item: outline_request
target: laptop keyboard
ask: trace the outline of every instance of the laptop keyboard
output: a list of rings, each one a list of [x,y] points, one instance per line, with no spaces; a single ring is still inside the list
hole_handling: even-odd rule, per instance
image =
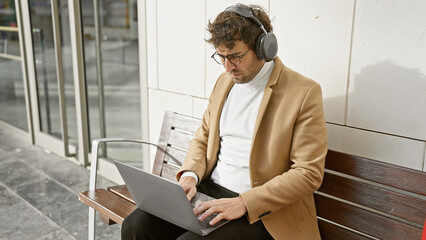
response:
[[[215,227],[224,223],[228,221],[226,220],[222,220],[217,223],[214,225],[210,225],[209,223],[212,219],[218,215],[217,213],[214,213],[202,221],[199,221],[199,223],[201,227],[202,230],[206,230]],[[191,206],[194,208],[197,204],[197,203],[210,200],[214,199],[209,197],[206,195],[202,195],[206,197],[198,197],[199,198],[194,197],[191,201]],[[199,193],[197,193],[197,197],[198,196]],[[196,202],[195,199],[198,199]]]
[[[215,226],[216,225],[218,224],[212,225],[209,224],[209,223],[216,215],[217,217],[217,214],[213,214],[211,215],[202,221],[199,222],[202,229],[205,230]]]

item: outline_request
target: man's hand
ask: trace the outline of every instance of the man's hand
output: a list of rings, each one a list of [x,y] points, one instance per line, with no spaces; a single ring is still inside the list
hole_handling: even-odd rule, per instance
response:
[[[182,187],[185,192],[189,202],[191,199],[195,196],[197,191],[196,186],[196,182],[195,178],[191,177],[182,177],[179,181],[179,183]]]
[[[247,212],[247,208],[241,196],[234,198],[225,198],[199,203],[194,209],[194,214],[199,217],[199,220],[202,221],[212,214],[216,213],[219,214],[208,223],[211,225],[213,225],[223,219],[230,220],[237,219],[243,216]]]

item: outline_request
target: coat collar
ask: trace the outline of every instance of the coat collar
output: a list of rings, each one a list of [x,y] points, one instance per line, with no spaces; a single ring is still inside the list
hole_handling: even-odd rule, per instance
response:
[[[274,58],[275,64],[269,79],[266,85],[263,97],[262,98],[256,120],[253,137],[253,141],[255,139],[261,121],[263,117],[271,96],[273,92],[273,87],[278,84],[283,80],[279,76],[284,72],[285,68],[282,62],[279,57]],[[218,90],[218,96],[223,96],[219,105],[217,105],[216,114],[215,118],[216,118],[215,134],[219,137],[219,123],[222,110],[226,99],[230,91],[234,84],[230,76],[226,76],[226,78],[222,86]]]
[[[271,87],[276,84],[280,82],[281,80],[281,78],[279,78],[279,74],[280,75],[283,70],[284,72],[284,66],[282,62],[279,57],[275,57],[274,62],[275,60],[275,64],[270,77],[267,84],[267,87]]]

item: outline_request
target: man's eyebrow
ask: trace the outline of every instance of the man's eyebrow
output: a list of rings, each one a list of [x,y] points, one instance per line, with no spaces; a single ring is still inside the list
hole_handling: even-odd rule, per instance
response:
[[[243,52],[235,52],[237,53],[233,53],[226,55],[226,56],[239,55],[243,54],[241,53]],[[219,53],[216,53],[221,56],[225,56]]]

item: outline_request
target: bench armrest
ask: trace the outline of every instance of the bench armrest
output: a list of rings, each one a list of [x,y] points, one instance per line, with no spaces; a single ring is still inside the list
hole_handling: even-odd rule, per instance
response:
[[[101,139],[96,139],[92,141],[91,164],[89,184],[89,190],[86,194],[92,194],[96,191],[97,171],[98,160],[99,152],[99,147],[100,143],[117,142],[123,142],[136,143],[145,144],[157,147],[157,150],[160,149],[157,145],[152,143],[136,139],[116,138],[99,138]],[[95,209],[89,206],[89,212],[88,235],[88,239],[93,240],[95,236]]]

